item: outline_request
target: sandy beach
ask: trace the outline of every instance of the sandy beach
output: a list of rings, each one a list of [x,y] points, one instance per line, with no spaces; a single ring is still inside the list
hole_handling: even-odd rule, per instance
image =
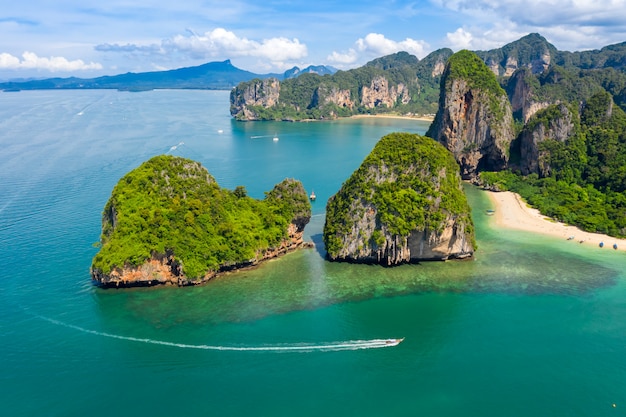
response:
[[[385,114],[369,114],[367,115],[354,115],[349,117],[354,118],[384,118],[405,119],[421,121],[430,122],[434,121],[434,116],[425,115],[417,116],[418,115],[412,116],[407,115]]]
[[[495,206],[494,220],[499,227],[521,230],[540,234],[549,235],[567,240],[571,240],[577,244],[592,245],[599,248],[601,241],[604,245],[604,249],[613,250],[613,245],[616,244],[619,251],[626,251],[626,239],[620,239],[601,234],[585,232],[576,227],[557,222],[540,214],[538,210],[531,208],[523,201],[519,195],[511,192],[496,192],[486,191]]]

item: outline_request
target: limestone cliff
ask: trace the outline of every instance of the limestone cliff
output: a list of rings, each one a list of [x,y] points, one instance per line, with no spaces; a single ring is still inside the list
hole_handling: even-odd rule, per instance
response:
[[[536,96],[538,87],[536,86],[537,82],[530,69],[521,69],[513,74],[507,83],[507,93],[511,103],[512,111],[516,118],[520,118],[525,124],[538,111],[549,106],[551,103],[544,100],[539,100]]]
[[[526,125],[521,133],[519,138],[520,146],[520,169],[523,175],[534,173],[542,177],[550,176],[551,168],[549,162],[550,151],[541,144],[549,140],[564,143],[570,138],[577,134],[579,129],[578,116],[577,112],[564,104],[549,107],[537,113]]]
[[[462,188],[458,166],[450,154],[439,144],[429,138],[409,133],[393,133],[382,138],[362,164],[328,202],[323,236],[328,258],[334,261],[383,264],[387,266],[429,260],[441,260],[472,257],[475,247],[472,221],[468,204]]]
[[[233,191],[221,189],[210,174],[198,163],[187,159],[164,155],[152,158],[122,178],[115,187],[103,212],[100,250],[92,262],[91,273],[95,283],[104,287],[146,286],[164,284],[184,286],[202,283],[223,272],[255,265],[266,259],[272,258],[307,244],[303,240],[303,231],[311,216],[311,205],[304,189],[299,181],[287,179],[276,185],[262,201],[248,197],[244,187],[238,187]]]
[[[438,113],[426,134],[444,145],[454,156],[461,168],[461,174],[464,179],[473,179],[479,170],[497,171],[505,168],[508,162],[510,144],[514,137],[512,110],[505,91],[500,87],[495,77],[480,58],[470,51],[460,51],[450,57],[443,75]]]
[[[392,109],[400,105],[405,105],[411,102],[410,87],[405,83],[401,82],[393,83],[385,76],[380,74],[374,75],[367,84],[343,88],[338,85],[314,74],[305,74],[296,79],[286,80],[287,86],[281,94],[281,84],[277,79],[262,80],[255,80],[249,83],[243,83],[231,92],[231,114],[238,120],[247,121],[267,119],[293,120],[297,114],[308,114],[307,117],[320,118],[335,118],[352,114],[359,108],[371,110],[380,108]],[[413,83],[418,83],[414,78]]]
[[[265,107],[270,107],[274,106],[278,103],[280,91],[280,82],[275,78],[268,78],[263,80],[259,79],[255,79],[249,82],[241,83],[231,91],[231,115],[235,116],[239,119],[244,120],[258,120],[260,117],[252,106]]]
[[[540,35],[536,33],[531,33],[498,49],[487,51],[476,51],[476,53],[487,65],[496,76],[510,77],[517,69],[527,68],[534,74],[539,74],[543,72],[552,64],[559,52],[556,48]]]
[[[313,107],[324,107],[330,104],[333,104],[341,108],[354,109],[355,103],[352,97],[350,89],[341,89],[334,85],[329,85],[322,83],[316,88],[313,94],[310,106]]]
[[[381,106],[385,106],[392,109],[398,102],[405,104],[410,103],[410,98],[407,87],[401,83],[396,86],[390,84],[386,77],[378,76],[371,80],[370,86],[363,86],[361,90],[361,105],[366,108],[371,109]]]

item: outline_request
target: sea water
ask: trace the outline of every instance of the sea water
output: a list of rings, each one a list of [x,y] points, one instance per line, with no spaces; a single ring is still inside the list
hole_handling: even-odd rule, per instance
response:
[[[396,131],[424,133],[429,124],[412,120],[358,119],[308,123],[234,122],[228,114],[228,91],[154,91],[137,93],[95,90],[91,91],[30,91],[0,94],[0,262],[0,411],[6,416],[107,416],[111,415],[206,416],[434,415],[439,416],[620,416],[626,408],[626,254],[621,250],[593,248],[569,241],[496,228],[484,211],[492,207],[483,192],[468,186],[479,247],[473,261],[427,263],[388,268],[327,262],[321,237],[326,203],[384,134]],[[154,155],[169,153],[200,161],[224,188],[244,185],[252,197],[260,198],[283,178],[296,178],[317,195],[306,236],[317,248],[298,251],[254,269],[222,277],[200,287],[104,290],[91,285],[89,269],[100,233],[102,210],[118,178]],[[389,338],[406,338],[398,346],[388,346]]]

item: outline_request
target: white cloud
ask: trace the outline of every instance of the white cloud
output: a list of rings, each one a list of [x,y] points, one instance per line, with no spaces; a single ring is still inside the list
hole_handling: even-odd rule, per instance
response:
[[[63,57],[38,57],[35,53],[26,51],[22,55],[22,59],[7,53],[0,53],[0,69],[28,69],[45,70],[53,72],[62,71],[101,70],[103,65],[94,62],[86,63],[80,59],[71,61]]]
[[[605,27],[609,26],[622,27],[626,16],[626,0],[527,0],[523,1],[515,0],[432,0],[439,6],[453,11],[467,14],[484,21],[491,21],[498,17],[509,20],[516,24],[540,27],[549,27],[563,25],[579,25]]]
[[[429,47],[428,43],[421,41],[408,38],[402,41],[396,41],[386,38],[384,35],[376,33],[370,33],[363,38],[359,38],[355,43],[355,48],[351,48],[344,52],[339,52],[335,51],[326,57],[329,63],[342,67],[348,67],[361,61],[367,59],[392,54],[397,52],[404,51],[421,58],[425,56]]]
[[[203,34],[178,35],[170,39],[163,41],[163,49],[190,55],[194,58],[223,57],[254,57],[261,58],[276,62],[303,59],[308,53],[306,45],[302,44],[297,38],[291,39],[280,37],[271,38],[260,41],[251,40],[244,37],[239,37],[234,33],[222,28],[217,28]]]
[[[471,33],[462,28],[458,28],[455,32],[446,34],[446,37],[451,49],[456,50],[467,49],[471,49],[473,45],[472,44],[473,37]]]
[[[358,58],[358,54],[354,49],[350,48],[346,53],[340,53],[335,51],[326,58],[329,63],[340,65],[348,65],[352,64],[356,62]]]
[[[376,33],[371,33],[362,38],[357,40],[356,44],[359,51],[369,52],[374,55],[387,55],[401,51],[405,51],[411,54],[415,55],[419,58],[423,58],[428,45],[426,42],[407,38],[402,41],[396,41],[386,38],[384,35]]]

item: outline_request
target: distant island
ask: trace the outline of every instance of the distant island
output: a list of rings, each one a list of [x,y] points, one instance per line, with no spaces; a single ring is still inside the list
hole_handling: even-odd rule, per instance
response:
[[[92,261],[91,274],[94,282],[103,287],[150,286],[164,284],[183,286],[201,284],[224,272],[256,265],[262,261],[308,245],[303,241],[303,231],[311,216],[311,205],[301,182],[288,178],[266,193],[265,200],[257,200],[248,196],[244,187],[240,186],[232,191],[220,188],[208,171],[198,163],[188,159],[166,155],[152,158],[127,174],[115,186],[103,212],[100,249]]]
[[[64,89],[116,89],[122,91],[138,92],[159,89],[196,89],[229,90],[241,82],[257,78],[268,78],[287,79],[310,73],[316,73],[321,75],[334,73],[337,69],[327,66],[310,66],[302,69],[294,67],[281,74],[257,74],[234,67],[229,59],[222,62],[212,62],[201,65],[170,70],[139,73],[130,73],[86,79],[73,77],[65,78],[50,78],[37,80],[6,82],[0,83],[0,90],[6,91]]]

